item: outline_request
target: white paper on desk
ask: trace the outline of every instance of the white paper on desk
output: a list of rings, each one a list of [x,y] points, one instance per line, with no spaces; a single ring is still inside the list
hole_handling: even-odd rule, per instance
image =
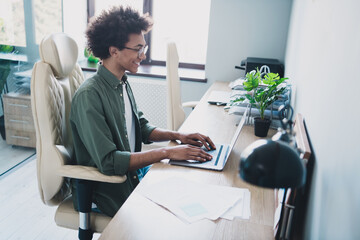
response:
[[[241,190],[243,195],[234,206],[221,216],[221,218],[232,220],[236,217],[243,219],[249,219],[251,215],[250,208],[250,203],[251,195],[249,190],[247,189],[240,189],[239,187],[239,191]]]
[[[251,199],[251,194],[249,190],[246,192],[245,193],[244,204],[244,208],[243,219],[249,219],[251,215],[250,205]]]
[[[239,193],[238,188],[220,186],[197,183],[182,178],[172,177],[149,186],[141,192],[141,194],[156,203],[164,207],[183,220],[190,223],[206,218],[212,220],[216,220],[228,210],[235,205],[243,195]]]

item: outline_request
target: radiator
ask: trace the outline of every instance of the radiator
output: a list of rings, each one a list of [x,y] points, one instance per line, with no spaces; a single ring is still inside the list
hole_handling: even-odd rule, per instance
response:
[[[165,79],[148,78],[144,78],[132,76],[128,76],[128,80],[132,89],[135,99],[139,109],[143,112],[147,120],[153,125],[162,128],[167,129],[167,114],[166,109],[167,87]]]

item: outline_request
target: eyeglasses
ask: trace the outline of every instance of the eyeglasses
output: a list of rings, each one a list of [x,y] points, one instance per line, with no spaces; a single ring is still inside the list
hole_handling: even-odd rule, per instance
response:
[[[123,48],[127,49],[132,50],[137,52],[138,54],[138,58],[140,58],[143,53],[145,56],[148,49],[148,45],[146,45],[138,49],[126,47]]]

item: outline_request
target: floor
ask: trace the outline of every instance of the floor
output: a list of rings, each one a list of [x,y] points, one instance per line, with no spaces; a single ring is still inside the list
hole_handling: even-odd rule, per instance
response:
[[[22,163],[14,169],[0,177],[0,233],[1,239],[18,240],[49,240],[47,239],[58,240],[77,239],[77,231],[63,228],[57,226],[54,221],[55,207],[50,207],[43,204],[38,193],[36,173],[36,160],[34,156]],[[101,234],[95,234],[93,239],[98,239]]]
[[[33,148],[22,147],[18,146],[14,146],[6,144],[6,141],[2,139],[1,135],[0,137],[0,154],[1,152],[0,159],[0,176],[20,163],[24,160],[34,155],[35,153],[35,149]]]
[[[55,207],[50,207],[43,204],[40,198],[38,191],[36,172],[36,155],[34,155],[24,161],[20,161],[18,165],[9,171],[0,176],[0,239],[19,240],[46,240],[50,239],[55,240],[69,240],[77,239],[77,231],[63,228],[57,226],[54,221]],[[168,143],[161,143],[159,144],[153,144],[144,146],[144,151],[154,148],[166,146]],[[93,239],[99,239],[100,234],[95,233]],[[14,157],[19,158],[23,155],[20,151],[18,156],[14,153]]]

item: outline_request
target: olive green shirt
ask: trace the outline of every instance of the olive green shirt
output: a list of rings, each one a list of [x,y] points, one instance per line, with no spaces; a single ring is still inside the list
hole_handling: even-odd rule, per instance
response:
[[[123,90],[122,84],[126,84],[126,88],[132,108],[133,115],[135,119],[135,152],[141,151],[142,142],[149,143],[148,139],[150,134],[155,127],[151,126],[144,117],[142,112],[137,109],[136,103],[126,75],[120,81],[108,70],[104,66],[100,65],[96,74],[84,82],[77,91],[72,101],[70,117],[70,122],[73,138],[75,162],[80,165],[90,166],[98,168],[101,173],[108,175],[126,175],[127,179],[125,183],[118,184],[97,182],[94,187],[93,201],[103,213],[113,216],[125,201],[139,182],[136,171],[128,171],[130,156],[130,147],[127,134],[125,115],[125,108]],[[76,192],[74,184],[73,185],[74,205],[77,210]]]

